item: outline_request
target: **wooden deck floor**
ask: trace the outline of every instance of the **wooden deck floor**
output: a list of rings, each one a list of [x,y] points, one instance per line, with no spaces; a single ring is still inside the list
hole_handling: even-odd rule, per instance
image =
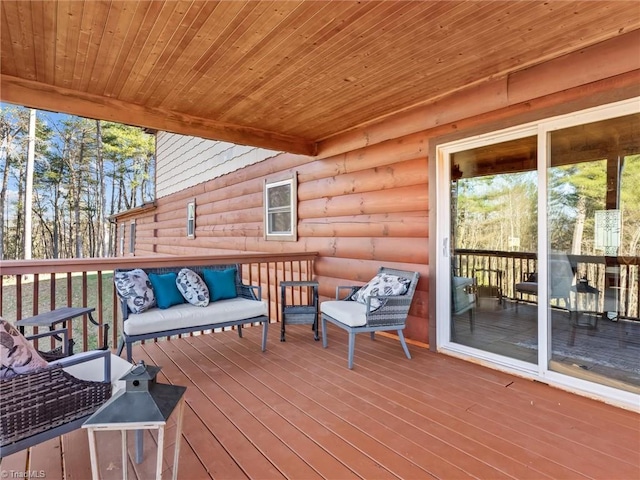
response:
[[[620,320],[614,322],[600,318],[597,324],[597,330],[578,329],[574,330],[575,340],[572,345],[569,341],[571,334],[571,320],[568,311],[558,309],[552,311],[552,367],[570,375],[640,394],[640,321]],[[506,301],[504,308],[491,299],[482,299],[475,311],[474,330],[470,329],[468,312],[453,317],[455,324],[454,340],[458,343],[537,365],[538,359],[538,343],[537,304],[521,304],[517,310],[513,302]]]
[[[232,331],[143,345],[134,350],[135,357],[163,367],[159,380],[187,386],[179,479],[320,479],[428,479],[504,479],[640,479],[640,415],[534,382],[411,346],[412,360],[406,359],[397,341],[379,336],[373,343],[367,335],[357,337],[354,371],[346,367],[346,335],[336,329],[329,329],[329,349],[323,349],[320,342],[314,342],[308,325],[288,326],[286,343],[278,342],[277,325],[272,325],[267,353],[260,352],[260,328],[245,329],[243,340]],[[16,478],[27,469],[48,479],[89,479],[90,471],[86,431],[80,430],[1,460],[2,478]],[[118,433],[98,436],[102,478],[122,478]],[[145,438],[145,461],[139,466],[128,460],[129,478],[152,479],[154,465],[153,438]],[[173,446],[169,444],[164,457],[171,459]],[[169,478],[170,462],[166,462],[165,478]]]

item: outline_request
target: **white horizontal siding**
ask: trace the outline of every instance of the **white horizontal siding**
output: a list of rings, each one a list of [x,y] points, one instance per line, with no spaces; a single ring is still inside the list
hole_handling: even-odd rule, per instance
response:
[[[185,136],[161,131],[157,133],[156,172],[156,198],[160,198],[229,173],[279,154],[280,152],[219,141],[208,140],[197,137]]]

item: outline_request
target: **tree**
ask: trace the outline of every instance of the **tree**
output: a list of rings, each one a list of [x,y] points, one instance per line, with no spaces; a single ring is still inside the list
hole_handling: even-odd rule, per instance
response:
[[[5,213],[7,209],[7,198],[9,183],[11,169],[17,164],[21,149],[22,137],[26,131],[28,123],[26,110],[18,107],[3,107],[0,113],[0,159],[2,171],[2,182],[0,186],[0,246],[2,246],[2,252],[0,252],[0,259],[4,259],[4,254],[7,249],[5,233],[8,229],[8,224],[5,226]]]
[[[592,161],[560,166],[549,169],[550,207],[550,232],[552,236],[551,246],[554,250],[569,252],[573,254],[589,253],[593,252],[593,247],[589,245],[590,239],[585,245],[585,238],[592,239],[593,235],[595,210],[605,209],[606,185],[606,160]],[[569,241],[569,231],[571,236]]]
[[[2,183],[0,187],[0,243],[2,250],[0,258],[22,258],[24,242],[24,214],[23,210],[25,190],[24,181],[27,157],[27,138],[29,115],[29,110],[22,107],[12,106],[3,106],[0,112],[0,140],[1,150],[0,159],[2,171]],[[51,130],[39,117],[36,124],[35,167],[41,161],[47,149],[51,136]],[[17,195],[12,209],[8,198],[9,192],[17,186]],[[8,212],[9,218],[5,217]]]
[[[498,250],[508,250],[516,243],[509,239],[518,239],[520,250],[535,251],[537,243],[537,188],[534,174],[530,172],[486,176],[459,180],[456,197],[455,248]]]
[[[622,211],[623,226],[620,252],[619,255],[636,256],[640,256],[640,195],[637,188],[640,184],[640,154],[625,157],[623,169],[621,177],[621,192],[620,207]]]
[[[144,133],[141,129],[120,124],[105,122],[102,137],[104,158],[109,160],[113,166],[112,174],[113,184],[116,190],[113,195],[114,203],[112,203],[111,214],[117,211],[133,208],[153,198],[153,186],[152,182],[153,176],[154,142],[153,136]]]
[[[64,258],[88,256],[94,257],[113,254],[111,250],[109,215],[153,199],[154,138],[138,128],[80,118],[73,116],[43,112],[38,114],[36,148],[33,183],[34,258]],[[22,209],[25,202],[25,189],[24,174],[27,156],[26,141],[28,110],[21,107],[3,106],[0,117],[0,163],[2,183],[0,187],[0,242],[3,256],[7,258],[21,258],[24,241],[24,217]]]

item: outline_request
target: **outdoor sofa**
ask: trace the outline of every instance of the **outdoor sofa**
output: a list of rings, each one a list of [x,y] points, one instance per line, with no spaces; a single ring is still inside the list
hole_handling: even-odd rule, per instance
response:
[[[123,321],[122,334],[117,352],[119,356],[126,345],[127,361],[132,361],[132,344],[139,341],[185,334],[192,332],[235,327],[242,339],[242,326],[248,324],[263,324],[261,351],[265,351],[269,320],[267,303],[261,299],[261,287],[242,284],[240,265],[191,266],[187,267],[180,266],[138,269],[118,269],[114,271],[114,281],[120,302]]]

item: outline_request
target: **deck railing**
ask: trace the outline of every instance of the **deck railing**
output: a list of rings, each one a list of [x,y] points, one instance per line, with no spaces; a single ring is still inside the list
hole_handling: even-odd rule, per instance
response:
[[[604,305],[607,290],[617,297],[616,308],[620,318],[640,319],[640,257],[612,257],[585,255],[566,255],[577,278],[586,278],[590,284],[600,291],[600,312],[611,307]],[[498,294],[509,299],[516,299],[515,284],[524,280],[529,273],[537,272],[537,254],[529,252],[516,252],[464,249],[455,250],[453,269],[461,276],[475,277],[480,288],[485,288],[493,294]]]
[[[122,326],[122,320],[118,301],[113,284],[113,270],[117,268],[147,268],[156,267],[234,264],[240,264],[245,283],[262,286],[262,298],[268,302],[270,320],[280,321],[280,312],[278,288],[281,281],[302,280],[312,280],[317,252],[279,254],[252,254],[219,256],[156,256],[79,259],[3,261],[0,265],[0,316],[12,322],[65,306],[82,307],[94,307],[93,319],[100,325],[110,324],[108,344],[112,349],[117,346]],[[87,350],[103,344],[103,330],[93,326],[85,316],[70,321],[70,332],[78,350]],[[291,295],[303,296],[305,292],[295,291]]]

